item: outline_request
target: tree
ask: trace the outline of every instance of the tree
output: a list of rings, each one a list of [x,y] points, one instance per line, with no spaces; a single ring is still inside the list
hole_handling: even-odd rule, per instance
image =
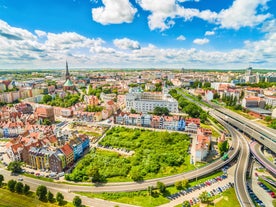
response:
[[[2,186],[4,179],[4,177],[1,173],[0,175],[0,187]]]
[[[137,181],[141,181],[143,180],[143,176],[141,172],[141,171],[142,170],[137,167],[132,167],[132,169],[131,169],[129,174],[130,174],[131,179],[132,179],[137,182]]]
[[[39,200],[44,201],[46,201],[47,195],[47,190],[46,186],[42,185],[41,185],[37,187],[36,192],[37,197],[38,195]]]
[[[221,156],[226,152],[228,151],[229,147],[228,141],[226,139],[225,141],[218,143],[218,146],[219,152]]]
[[[18,181],[13,180],[9,180],[7,186],[8,184],[8,189],[12,192],[16,191],[15,190],[15,186],[17,182]]]
[[[147,191],[148,191],[148,195],[151,196],[152,196],[153,186],[148,186]]]
[[[266,122],[270,122],[272,120],[271,116],[266,116],[265,119]]]
[[[207,191],[203,191],[199,196],[199,200],[200,199],[202,203],[208,203],[209,202],[209,198],[208,193]]]
[[[47,200],[52,203],[54,202],[54,196],[52,192],[50,191],[48,191],[47,194]]]
[[[75,196],[73,200],[73,205],[76,207],[80,207],[82,203],[82,201],[79,196]]]
[[[30,187],[29,185],[25,184],[23,189],[23,193],[26,195],[29,193]]]
[[[46,120],[45,118],[42,122],[42,125],[49,125],[47,126],[51,125],[51,121],[50,120],[46,118]]]
[[[21,164],[19,161],[13,161],[15,162],[10,162],[8,166],[8,170],[12,171],[12,173],[20,173],[22,171]]]
[[[213,96],[213,99],[219,99],[220,97],[220,96],[216,91]]]
[[[153,113],[155,115],[160,115],[158,116],[163,115],[169,115],[169,111],[167,107],[155,107]]]
[[[58,203],[58,205],[62,205],[62,204],[64,201],[64,197],[62,193],[58,192],[56,195],[56,199]]]
[[[274,129],[276,129],[276,119],[273,119],[270,125],[268,126]]]
[[[137,113],[136,110],[131,108],[130,113],[135,114]]]
[[[23,190],[24,186],[22,182],[17,182],[15,186],[15,192],[18,192],[16,193],[22,194],[23,192]]]
[[[188,185],[189,181],[187,179],[183,179],[185,180],[182,180],[182,188],[184,189],[188,187]]]
[[[182,203],[182,207],[190,207],[190,205],[189,201],[185,200],[187,201],[185,201]]]
[[[52,96],[47,94],[45,95],[44,95],[41,102],[45,104],[49,103],[48,102],[52,101]]]
[[[177,181],[176,183],[175,181],[175,186],[177,190],[181,190],[182,188],[182,181]]]
[[[166,188],[166,187],[164,183],[158,181],[157,184],[157,188],[159,191],[159,192],[163,194],[164,192],[165,194]]]
[[[197,97],[198,101],[201,101],[202,100],[202,96],[199,94]]]
[[[100,182],[101,180],[101,176],[99,172],[99,169],[97,168],[92,168],[89,172],[89,176],[92,177],[92,182]]]

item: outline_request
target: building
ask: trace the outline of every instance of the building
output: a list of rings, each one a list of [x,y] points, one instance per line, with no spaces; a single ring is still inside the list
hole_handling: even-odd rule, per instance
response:
[[[70,75],[68,66],[68,62],[66,60],[66,67],[65,78],[66,80],[63,86],[64,91],[68,91],[69,90],[73,91],[75,88],[74,84],[73,83],[70,78]]]
[[[249,96],[251,97],[247,97],[243,98],[241,103],[242,107],[247,108],[253,107],[257,107],[264,108],[265,106],[265,100],[263,98],[255,96]]]
[[[73,150],[69,144],[66,144],[60,148],[59,151],[63,153],[65,157],[66,167],[69,167],[73,165],[74,163],[74,154]]]
[[[50,169],[49,158],[54,152],[42,147],[42,148],[31,147],[29,151],[30,160],[30,164],[32,168],[37,169]]]
[[[66,165],[65,164],[65,158],[64,154],[59,152],[60,151],[56,151],[56,152],[50,155],[49,160],[50,170],[53,172],[59,173],[62,172]]]
[[[127,94],[126,95],[126,110],[129,111],[132,109],[139,113],[144,113],[153,112],[155,107],[165,107],[172,113],[178,113],[178,102],[174,99],[172,98],[170,94],[168,94],[168,91],[164,89],[162,93],[154,93],[138,91],[136,92],[131,92]]]
[[[196,137],[195,149],[194,156],[194,162],[200,162],[204,160],[208,154],[210,146],[211,140],[211,136],[205,135],[200,132],[199,132]]]
[[[38,105],[40,106],[36,107],[34,114],[35,118],[39,120],[40,121],[42,121],[46,119],[50,120],[52,123],[55,119],[54,118],[54,108],[52,106],[42,105]]]
[[[276,107],[276,96],[265,96],[265,99],[264,97],[266,104],[267,105],[268,105],[272,107],[272,108]]]

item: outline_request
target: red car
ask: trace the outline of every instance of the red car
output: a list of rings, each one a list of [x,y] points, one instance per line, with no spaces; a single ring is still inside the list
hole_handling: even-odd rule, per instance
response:
[[[269,193],[272,198],[275,198],[276,197],[274,192],[271,192]]]

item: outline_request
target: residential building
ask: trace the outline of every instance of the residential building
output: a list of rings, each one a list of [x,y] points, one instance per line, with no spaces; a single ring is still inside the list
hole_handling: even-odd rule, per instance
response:
[[[136,112],[143,113],[153,112],[155,107],[166,107],[172,113],[177,113],[178,111],[178,102],[174,99],[167,93],[158,93],[140,92],[136,92],[132,93],[133,92],[126,94],[126,110],[130,112],[133,108]]]
[[[67,143],[58,150],[63,153],[65,157],[66,167],[69,167],[73,165],[74,163],[74,152],[71,146]]]

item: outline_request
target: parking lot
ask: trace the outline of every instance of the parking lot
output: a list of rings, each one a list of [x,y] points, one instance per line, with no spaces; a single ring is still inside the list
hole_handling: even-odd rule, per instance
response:
[[[184,191],[180,191],[168,198],[171,200],[169,203],[159,206],[166,207],[172,207],[182,203],[187,200],[188,201],[193,205],[201,201],[198,198],[200,194],[204,191],[207,191],[210,197],[218,194],[228,189],[229,188],[234,186],[233,181],[234,183],[234,171],[235,165],[233,166],[227,170],[228,175],[226,176],[219,176],[215,178],[211,179],[191,188],[189,188]]]
[[[258,199],[256,199],[253,195],[253,200],[255,199],[255,200],[259,201],[258,200],[259,199],[265,205],[263,205],[259,202],[260,204],[259,206],[273,207],[272,203],[273,199],[273,195],[272,197],[259,183],[258,185],[258,177],[260,176],[267,175],[265,176],[270,175],[264,171],[265,172],[258,172],[257,169],[261,167],[262,169],[262,167],[260,164],[256,163],[254,163],[253,171],[251,180],[249,180],[249,186],[252,190],[253,191],[255,196],[258,198]]]

